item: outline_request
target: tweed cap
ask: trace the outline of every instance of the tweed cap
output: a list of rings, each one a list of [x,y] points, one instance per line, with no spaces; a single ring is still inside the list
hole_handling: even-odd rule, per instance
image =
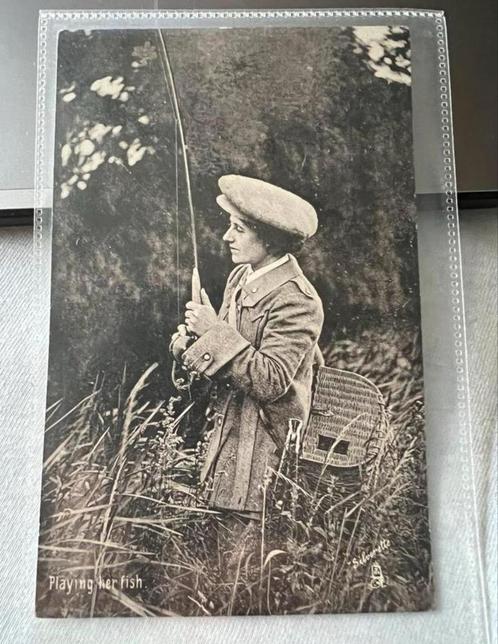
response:
[[[291,192],[264,181],[239,175],[223,175],[218,182],[222,194],[217,197],[217,202],[221,208],[230,214],[245,217],[269,225],[286,232],[306,239],[315,234],[318,224],[316,211],[310,203]]]

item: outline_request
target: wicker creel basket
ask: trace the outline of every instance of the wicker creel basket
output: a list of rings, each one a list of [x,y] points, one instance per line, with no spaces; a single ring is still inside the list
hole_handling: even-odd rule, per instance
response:
[[[387,417],[384,399],[378,387],[366,377],[344,370],[323,366],[318,369],[315,380],[313,400],[309,421],[304,437],[301,458],[306,461],[342,468],[358,467],[367,464],[377,453],[381,442],[385,437],[387,426]]]

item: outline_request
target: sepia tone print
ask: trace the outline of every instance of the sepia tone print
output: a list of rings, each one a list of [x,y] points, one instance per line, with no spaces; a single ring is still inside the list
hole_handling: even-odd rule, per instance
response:
[[[431,606],[432,582],[425,473],[423,392],[411,129],[411,76],[409,32],[400,26],[353,27],[66,31],[59,36],[53,229],[50,345],[37,585],[38,616],[227,615],[424,610]]]

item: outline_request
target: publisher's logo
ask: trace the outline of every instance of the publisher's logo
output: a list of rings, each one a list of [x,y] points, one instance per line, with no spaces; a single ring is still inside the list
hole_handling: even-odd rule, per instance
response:
[[[387,584],[387,579],[384,575],[381,567],[379,563],[373,562],[371,566],[371,574],[370,578],[369,587],[372,589],[384,588]]]

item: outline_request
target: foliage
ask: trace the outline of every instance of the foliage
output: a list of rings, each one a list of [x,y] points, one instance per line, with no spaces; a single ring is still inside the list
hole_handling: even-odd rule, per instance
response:
[[[294,458],[292,447],[282,455],[280,466],[262,484],[266,498],[264,528],[242,538],[226,516],[208,509],[195,480],[204,454],[202,441],[195,450],[184,447],[180,420],[180,400],[148,402],[145,387],[156,365],[149,367],[125,398],[126,378],[116,390],[116,407],[106,411],[100,383],[69,415],[60,417],[58,404],[50,410],[46,430],[56,436],[55,446],[45,453],[38,589],[38,611],[50,616],[210,614],[297,613],[417,610],[429,607],[431,599],[431,577],[425,479],[421,374],[411,366],[417,360],[418,338],[389,334],[364,334],[360,343],[341,341],[327,352],[329,364],[340,367],[342,360],[365,376],[375,375],[389,396],[390,428],[376,457],[364,471],[320,470]],[[48,575],[78,580],[141,577],[142,589],[102,588],[68,593],[49,591]],[[372,589],[372,569],[368,554],[377,549],[375,560],[381,567],[386,586]]]
[[[242,173],[271,181],[308,198],[318,211],[320,227],[299,261],[321,295],[326,311],[322,347],[334,339],[357,339],[364,330],[401,328],[418,324],[418,289],[413,198],[410,86],[374,76],[370,63],[384,65],[394,46],[401,66],[409,52],[407,30],[389,34],[384,27],[376,34],[337,28],[166,30],[164,36],[174,75],[188,146],[200,250],[201,280],[215,303],[219,304],[225,280],[232,267],[220,238],[226,224],[216,205],[217,178],[224,173]],[[85,394],[97,373],[106,373],[106,396],[119,381],[123,363],[136,379],[149,363],[160,363],[149,384],[157,396],[169,395],[167,344],[188,299],[192,254],[186,192],[173,109],[161,66],[155,31],[62,31],[59,42],[58,101],[56,144],[50,380],[51,401],[62,396],[67,409]],[[378,48],[387,55],[377,58]]]

